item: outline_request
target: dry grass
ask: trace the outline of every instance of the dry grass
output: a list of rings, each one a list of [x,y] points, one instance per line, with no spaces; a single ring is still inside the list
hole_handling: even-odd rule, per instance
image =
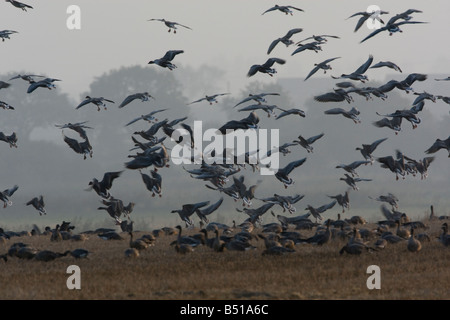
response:
[[[312,299],[384,299],[420,299],[445,300],[449,299],[450,270],[447,265],[450,260],[450,250],[437,241],[439,221],[427,231],[432,237],[432,241],[424,243],[421,251],[415,254],[406,250],[406,243],[393,244],[382,250],[357,256],[338,253],[344,242],[335,239],[322,247],[298,244],[294,253],[281,256],[262,256],[264,242],[252,240],[258,249],[246,252],[226,252],[218,253],[204,246],[187,255],[179,255],[169,243],[176,239],[176,235],[159,237],[154,246],[142,251],[140,257],[133,259],[125,258],[124,252],[128,247],[128,237],[124,233],[125,241],[103,240],[92,234],[84,243],[67,240],[59,243],[51,243],[48,236],[14,237],[0,247],[0,253],[5,253],[13,242],[25,242],[40,250],[45,249],[61,252],[78,248],[85,248],[91,252],[88,259],[77,259],[67,256],[51,262],[43,262],[32,260],[22,260],[11,256],[6,263],[0,260],[2,271],[0,275],[0,299],[16,300],[52,299],[69,300],[77,299],[114,300],[118,299],[173,300],[195,300],[266,299],[275,300]],[[78,265],[81,270],[81,290],[69,290],[65,284],[69,276],[66,272],[68,265]],[[378,265],[381,269],[381,290],[369,290],[365,284],[370,275],[366,273],[368,265]],[[199,230],[189,230],[184,233],[195,233]],[[311,232],[301,231],[307,237]],[[135,238],[144,233],[136,232]]]

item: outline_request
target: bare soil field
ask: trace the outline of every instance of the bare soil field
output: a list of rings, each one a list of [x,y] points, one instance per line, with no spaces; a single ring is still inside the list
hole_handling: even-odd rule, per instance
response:
[[[157,237],[154,245],[142,250],[139,257],[127,258],[124,253],[129,246],[129,234],[120,233],[125,240],[104,240],[92,233],[86,241],[65,240],[58,242],[50,241],[50,235],[12,237],[0,246],[0,254],[6,254],[13,243],[23,242],[39,250],[49,250],[60,252],[82,248],[90,252],[87,258],[77,259],[69,255],[47,262],[8,257],[7,261],[0,260],[0,299],[5,300],[333,300],[337,299],[354,300],[406,300],[450,300],[450,249],[438,241],[442,220],[430,224],[425,231],[432,241],[422,243],[422,251],[414,253],[407,250],[407,241],[389,245],[381,250],[354,255],[338,253],[346,242],[335,237],[322,246],[310,244],[296,244],[294,252],[281,255],[263,255],[264,243],[262,239],[250,241],[257,248],[243,252],[233,251],[217,252],[206,246],[197,246],[193,252],[186,254],[179,254],[170,243],[177,239],[177,235],[164,235]],[[373,264],[380,268],[380,289],[369,289],[366,282],[371,275],[367,270]],[[67,282],[72,273],[66,270],[71,265],[79,266],[81,289],[68,289]],[[199,233],[199,229],[183,230],[183,235]],[[151,232],[137,231],[133,234],[135,239]],[[308,238],[314,230],[300,230],[301,234]],[[376,225],[364,225],[357,228],[376,228]],[[368,240],[370,245],[375,242],[374,238]],[[261,231],[256,229],[252,233],[257,234]]]

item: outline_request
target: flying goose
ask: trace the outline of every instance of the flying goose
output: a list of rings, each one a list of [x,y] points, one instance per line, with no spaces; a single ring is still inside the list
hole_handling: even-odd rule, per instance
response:
[[[35,197],[30,200],[26,203],[27,207],[28,205],[32,205],[39,213],[39,215],[46,215],[46,211],[44,207],[45,205],[42,194],[38,197]]]
[[[357,12],[355,13],[350,16],[345,20],[347,20],[353,17],[360,16],[361,16],[358,21],[355,27],[354,32],[357,32],[360,28],[368,19],[372,19],[373,23],[377,19],[380,23],[384,24],[384,22],[379,16],[383,14],[388,14],[390,13],[382,10],[376,10],[378,11],[367,12],[369,11]]]
[[[177,26],[179,26],[192,30],[190,27],[186,26],[176,22],[170,21],[168,21],[164,19],[150,19],[146,21],[158,21],[162,22],[169,28],[168,31],[169,32],[171,32],[173,29],[173,33],[175,34],[177,29]]]
[[[5,39],[10,39],[10,35],[17,33],[19,32],[12,30],[4,30],[0,31],[0,37],[4,43]]]
[[[124,107],[133,101],[139,99],[143,102],[148,101],[150,97],[151,98],[154,99],[153,95],[152,97],[148,92],[141,92],[143,93],[138,93],[132,94],[127,96],[118,107],[118,108],[122,108]]]
[[[355,176],[359,176],[356,171],[356,169],[363,164],[366,165],[372,162],[369,161],[367,160],[364,160],[360,161],[355,161],[349,164],[340,164],[335,167],[343,169],[349,173],[354,177]]]
[[[259,118],[256,114],[256,113],[252,111],[249,115],[249,116],[243,119],[239,120],[231,120],[226,123],[219,128],[218,131],[222,134],[224,135],[232,131],[240,129],[244,130],[249,129],[256,129],[258,128]]]
[[[315,67],[313,68],[304,80],[305,81],[308,79],[320,69],[324,70],[324,74],[325,74],[327,70],[332,70],[332,68],[328,63],[335,60],[341,58],[339,57],[335,57],[333,58],[327,59],[317,64],[314,64]]]
[[[8,83],[3,81],[0,81],[0,89],[4,89],[9,87],[12,85]]]
[[[421,123],[421,119],[417,116],[418,112],[422,111],[424,103],[423,101],[421,102],[409,109],[397,110],[393,113],[388,114],[384,114],[384,115],[377,112],[376,113],[377,115],[385,117],[390,117],[394,118],[397,117],[402,118],[408,121],[412,124],[412,128],[414,129]]]
[[[143,181],[146,186],[147,190],[149,190],[152,194],[152,198],[153,196],[154,198],[157,193],[161,198],[161,193],[162,177],[156,171],[152,170],[151,171],[151,176],[148,175],[139,170],[140,173]]]
[[[88,154],[92,159],[93,153],[93,149],[90,143],[88,138],[86,136],[84,141],[80,142],[75,139],[69,137],[62,133],[63,135],[63,139],[70,148],[77,153],[83,155],[84,160],[87,159]]]
[[[371,199],[382,202],[385,202],[391,205],[393,209],[394,208],[398,208],[398,204],[397,202],[399,201],[397,197],[391,193],[386,194],[388,195],[381,195],[375,198],[374,198],[370,196],[368,197]]]
[[[398,180],[400,174],[404,179],[405,173],[406,175],[405,169],[405,165],[404,158],[401,156],[396,159],[392,156],[386,156],[384,157],[380,157],[376,158],[377,162],[381,163],[381,167],[384,168],[388,169],[396,175],[396,180]]]
[[[350,104],[353,100],[353,99],[348,93],[348,92],[341,88],[337,89],[333,89],[335,90],[333,92],[329,92],[320,95],[314,96],[314,100],[320,102],[339,102],[346,101]]]
[[[17,148],[17,136],[15,132],[8,136],[6,135],[2,132],[0,132],[0,141],[3,141],[8,143],[11,149],[12,148],[14,147]]]
[[[219,94],[207,95],[204,97],[197,100],[193,101],[187,104],[189,105],[200,102],[206,100],[211,105],[213,105],[213,103],[218,103],[217,99],[216,98],[220,96],[228,95],[230,93],[217,93]]]
[[[0,108],[1,108],[5,110],[15,110],[15,108],[9,104],[3,101],[0,101]]]
[[[116,103],[114,101],[107,99],[103,97],[94,97],[86,96],[84,100],[75,108],[78,109],[86,105],[91,103],[97,106],[99,112],[101,109],[102,106],[106,111],[107,109],[107,107],[104,101],[112,103]]]
[[[29,9],[33,9],[33,7],[27,4],[14,0],[5,0],[5,1],[10,3],[17,8],[24,10],[22,11],[27,11],[27,7]]]
[[[373,56],[369,54],[369,57],[365,63],[363,64],[353,72],[349,74],[342,74],[338,77],[332,76],[333,79],[348,79],[362,81],[360,82],[364,83],[368,81],[368,77],[364,74],[373,62]]]
[[[350,207],[349,195],[349,191],[348,190],[343,194],[339,194],[332,196],[327,195],[329,197],[336,200],[338,204],[342,207],[342,213],[344,213],[346,208],[348,210]]]
[[[372,179],[360,178],[354,178],[346,173],[345,172],[345,177],[341,177],[340,180],[342,180],[354,190],[359,190],[359,188],[356,184],[356,182],[367,181],[372,181]]]
[[[294,44],[294,41],[291,40],[291,37],[295,34],[303,31],[303,29],[301,28],[293,28],[295,29],[290,29],[284,36],[276,39],[272,41],[268,49],[267,54],[270,54],[272,51],[280,42],[286,45],[287,48],[290,45]]]
[[[414,21],[405,20],[407,21],[396,22],[392,22],[388,21],[386,25],[382,27],[377,29],[370,34],[362,40],[359,42],[362,43],[380,33],[384,31],[388,31],[390,36],[397,32],[404,32],[399,27],[405,24],[418,24],[426,23],[428,22]]]
[[[29,94],[36,90],[36,89],[40,87],[49,89],[50,90],[55,89],[56,87],[53,82],[58,81],[62,81],[59,79],[49,78],[45,78],[45,79],[38,81],[37,82],[33,80],[29,81],[30,82],[30,86],[28,87],[27,92]]]
[[[82,121],[84,122],[73,123],[69,123],[61,125],[57,124],[54,126],[62,129],[68,128],[72,130],[73,130],[79,134],[81,138],[86,139],[87,137],[86,131],[83,129],[92,129],[94,128],[85,125],[85,123],[88,121]]]
[[[383,139],[379,139],[370,144],[362,144],[362,147],[357,147],[356,150],[361,151],[359,152],[363,155],[364,159],[369,160],[371,163],[371,165],[374,161],[372,154],[379,145],[386,140],[388,139],[386,138],[381,138]]]
[[[296,168],[297,168],[302,165],[306,161],[306,157],[299,160],[293,161],[288,164],[283,168],[281,168],[275,173],[275,177],[280,181],[282,182],[285,188],[286,188],[294,183],[293,179],[289,177],[289,174]]]
[[[276,116],[276,120],[277,120],[286,116],[291,115],[297,115],[303,118],[307,116],[306,115],[304,111],[300,109],[296,108],[293,108],[286,110],[279,107],[276,107],[283,112],[281,112],[281,113]]]
[[[19,78],[23,80],[28,82],[30,84],[36,81],[32,78],[36,77],[45,78],[45,76],[39,75],[35,75],[27,74],[23,75],[19,74],[8,80],[10,81],[15,79],[19,79]]]
[[[377,121],[373,122],[373,125],[380,128],[386,127],[394,131],[397,136],[400,131],[401,131],[401,127],[402,119],[404,117],[392,117],[392,119],[390,119],[386,117],[383,118]]]
[[[322,42],[315,41],[304,44],[298,44],[298,48],[294,50],[291,54],[291,56],[292,56],[298,53],[302,52],[306,50],[310,50],[316,52],[314,53],[319,53],[317,52],[322,51],[322,47],[321,46]]]
[[[0,200],[4,202],[4,203],[3,207],[6,208],[7,206],[11,206],[13,204],[10,198],[17,190],[18,189],[18,185],[16,185],[11,188],[7,189],[1,192],[0,190]]]
[[[267,74],[272,77],[275,73],[277,73],[276,69],[272,68],[272,67],[275,63],[283,65],[286,63],[286,60],[279,58],[269,58],[265,63],[261,64],[255,64],[251,66],[247,74],[247,77],[250,77],[254,75],[258,72],[264,73]]]
[[[316,208],[308,204],[305,210],[308,210],[313,217],[317,220],[321,220],[323,219],[321,215],[321,213],[323,213],[327,210],[331,209],[332,208],[336,205],[337,201],[338,200],[333,200],[333,201],[329,203]]]
[[[155,64],[161,67],[166,68],[167,68],[172,71],[173,69],[177,68],[177,66],[171,62],[175,57],[176,55],[184,53],[184,50],[168,50],[163,57],[158,59],[152,60],[149,61],[148,64]]]
[[[158,109],[160,110],[155,110],[147,114],[143,115],[140,116],[132,120],[125,125],[126,126],[128,126],[140,120],[144,120],[150,123],[154,123],[152,122],[154,121],[158,122],[158,119],[154,117],[155,114],[161,112],[168,110],[166,109]]]
[[[88,189],[85,189],[88,191],[93,189],[99,196],[105,199],[107,199],[111,198],[111,194],[109,192],[112,186],[114,180],[118,178],[122,173],[124,171],[116,171],[114,172],[108,172],[104,173],[102,180],[100,182],[97,178],[93,178],[88,184]]]
[[[328,41],[327,38],[331,38],[340,39],[340,37],[332,35],[313,35],[311,36],[306,38],[296,43],[297,45],[302,43],[304,41],[312,39],[320,44]]]
[[[262,14],[263,15],[268,12],[276,11],[277,10],[288,15],[293,15],[293,11],[291,9],[304,12],[304,10],[290,5],[282,6],[276,4],[272,7],[264,11]]]
[[[352,107],[350,110],[346,110],[342,108],[336,107],[338,108],[334,108],[327,110],[324,111],[324,114],[333,115],[341,115],[345,117],[346,118],[350,119],[355,123],[361,123],[361,121],[358,116],[359,116],[360,112],[356,107]]]
[[[186,223],[186,227],[191,226],[194,224],[190,217],[193,214],[200,208],[204,207],[208,205],[209,205],[210,201],[206,201],[197,203],[189,204],[184,204],[181,209],[172,210],[171,213],[178,213],[179,217]]]
[[[223,202],[224,198],[220,198],[217,202],[205,208],[198,208],[196,211],[196,213],[200,219],[201,222],[209,223],[209,219],[206,217],[215,211],[220,207]]]
[[[253,100],[259,104],[265,103],[267,102],[264,97],[268,95],[274,95],[278,96],[281,94],[277,93],[262,93],[258,94],[249,94],[248,97],[245,98],[238,103],[232,108],[234,108],[243,103]]]
[[[447,139],[443,140],[439,139],[439,138],[435,140],[435,141],[426,151],[425,149],[425,153],[430,154],[435,153],[442,149],[446,149],[448,152],[448,157],[450,157],[450,135]]]
[[[387,67],[399,72],[402,73],[402,71],[400,67],[394,63],[390,61],[381,61],[371,66],[370,68],[376,68]]]
[[[274,110],[278,108],[276,105],[257,104],[253,104],[245,107],[238,110],[239,112],[246,111],[262,110],[266,112],[268,117],[274,116],[275,118],[276,116]]]
[[[324,136],[324,133],[321,133],[321,134],[307,138],[308,139],[303,138],[303,136],[299,135],[298,138],[298,140],[294,140],[293,142],[298,144],[307,150],[308,153],[312,153],[313,151],[313,149],[312,144]]]

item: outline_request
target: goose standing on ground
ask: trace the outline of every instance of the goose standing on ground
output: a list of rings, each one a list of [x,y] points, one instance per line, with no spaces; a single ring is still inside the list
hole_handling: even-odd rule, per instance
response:
[[[151,98],[154,99],[153,95],[152,97],[148,92],[144,92],[142,93],[138,93],[132,94],[127,96],[118,107],[118,108],[122,108],[124,107],[133,101],[138,99],[142,101],[143,102],[148,101],[150,97]]]
[[[155,64],[161,67],[166,68],[167,68],[172,71],[173,69],[177,68],[177,66],[171,62],[175,57],[175,56],[179,54],[184,53],[184,50],[170,50],[165,53],[165,55],[161,58],[149,61],[148,64]]]
[[[439,139],[439,138],[435,140],[435,141],[425,152],[425,153],[430,154],[435,153],[442,149],[444,149],[448,151],[448,157],[450,157],[450,135],[447,139],[443,140]]]
[[[27,4],[14,0],[6,0],[4,1],[11,3],[14,7],[24,10],[22,11],[27,11],[27,7],[29,9],[33,9],[33,7]]]
[[[164,19],[150,19],[146,21],[157,21],[162,22],[169,28],[168,31],[169,32],[171,32],[173,29],[173,33],[176,34],[177,26],[179,26],[192,30],[190,27],[186,26],[176,22],[170,21],[168,21]]]
[[[379,139],[370,144],[362,144],[362,147],[358,147],[354,150],[358,150],[363,156],[365,160],[369,160],[373,165],[374,159],[372,155],[372,154],[379,145],[386,140],[388,139],[386,138],[381,138],[383,139]]]
[[[333,115],[341,115],[345,117],[346,118],[350,119],[355,123],[361,123],[361,121],[358,116],[360,115],[360,111],[355,107],[353,107],[349,110],[346,110],[342,108],[336,107],[338,108],[334,108],[327,110],[324,111],[324,114]]]
[[[413,252],[418,252],[422,249],[422,245],[420,241],[414,237],[414,228],[411,228],[410,235],[410,236],[407,243],[407,247],[408,251]]]
[[[230,93],[218,93],[220,94],[207,95],[204,97],[189,103],[187,104],[189,105],[200,102],[206,100],[211,105],[213,105],[213,103],[218,103],[217,99],[216,98],[220,96],[228,95]]]
[[[111,198],[111,195],[109,191],[111,188],[114,180],[118,178],[122,173],[124,171],[118,171],[114,172],[108,172],[104,173],[102,180],[100,181],[96,178],[94,178],[89,182],[87,191],[89,191],[93,189],[99,196],[105,199],[107,199]]]
[[[27,207],[29,205],[31,205],[38,211],[40,216],[45,215],[46,215],[46,211],[44,207],[45,205],[42,194],[38,197],[35,197],[26,203]]]
[[[0,132],[0,141],[3,141],[8,143],[11,149],[12,147],[17,148],[17,136],[15,132],[8,136],[6,135],[2,132]]]
[[[328,63],[335,60],[341,58],[339,57],[335,57],[333,58],[327,59],[317,64],[314,64],[315,67],[313,68],[304,80],[305,81],[308,79],[320,69],[324,70],[324,73],[325,75],[327,70],[332,70],[332,68]]]
[[[283,36],[284,37],[278,38],[272,41],[268,49],[267,54],[270,54],[272,51],[280,42],[286,45],[287,48],[289,46],[295,43],[291,39],[291,37],[295,34],[303,31],[303,29],[301,28],[295,28],[290,30]]]
[[[312,153],[313,151],[313,149],[312,144],[324,136],[324,133],[321,133],[321,134],[314,136],[311,137],[306,139],[302,136],[298,136],[298,140],[294,140],[293,142],[298,144],[307,150],[308,153]]]
[[[28,95],[29,94],[33,92],[38,88],[40,87],[49,89],[50,90],[55,89],[56,87],[53,82],[57,81],[61,81],[60,79],[50,78],[45,78],[45,79],[38,81],[31,80],[30,85],[27,90]]]
[[[10,206],[13,204],[10,198],[17,190],[18,189],[18,185],[16,185],[11,188],[3,190],[5,191],[0,192],[0,200],[4,202],[3,208],[7,208],[5,207]]]
[[[282,182],[285,188],[286,188],[294,183],[293,179],[289,177],[289,175],[294,169],[299,167],[300,166],[306,161],[306,157],[299,160],[293,161],[291,162],[283,168],[281,168],[275,173],[275,177],[280,181]]]
[[[439,236],[439,240],[444,246],[449,247],[450,245],[450,236],[448,233],[448,225],[447,223],[443,223],[442,228],[441,226],[442,232],[443,233]]]
[[[179,230],[176,243],[175,244],[175,249],[178,253],[183,254],[185,254],[190,253],[194,251],[194,247],[193,246],[186,243],[182,243],[182,237],[181,235],[182,231],[182,227],[179,225],[175,227]]]
[[[107,110],[107,106],[104,102],[104,101],[112,103],[116,103],[114,101],[107,99],[103,97],[94,97],[86,96],[84,100],[75,108],[78,109],[86,105],[91,103],[97,106],[99,112],[101,109],[102,106],[105,110]]]
[[[251,66],[247,74],[247,77],[250,77],[254,75],[258,72],[264,73],[267,74],[272,77],[276,72],[277,74],[277,70],[271,67],[276,63],[282,65],[286,64],[286,60],[279,58],[270,58],[263,64],[255,64]]]
[[[276,4],[276,5],[264,11],[262,14],[263,15],[268,12],[276,11],[277,10],[286,14],[287,15],[293,15],[293,11],[291,9],[299,11],[304,12],[304,10],[290,5],[282,6]]]
[[[133,233],[131,230],[129,233],[130,237],[129,244],[130,248],[134,248],[140,251],[144,250],[148,248],[148,244],[144,241],[140,239],[133,240]]]

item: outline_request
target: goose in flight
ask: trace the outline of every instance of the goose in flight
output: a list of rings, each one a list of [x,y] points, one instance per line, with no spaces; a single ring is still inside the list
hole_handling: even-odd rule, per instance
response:
[[[381,128],[383,127],[387,127],[393,130],[397,136],[398,134],[401,130],[402,117],[392,117],[392,120],[386,117],[372,123],[377,127]]]
[[[422,123],[421,122],[421,119],[417,116],[418,112],[422,111],[424,104],[423,100],[411,108],[402,110],[397,110],[393,113],[389,114],[380,114],[376,112],[377,115],[385,117],[389,117],[396,118],[394,117],[403,118],[411,123],[413,129],[417,128],[418,124]]]
[[[22,11],[27,11],[27,9],[33,9],[33,7],[27,4],[14,0],[6,0],[4,1],[11,3],[14,7],[24,10]]]
[[[329,197],[336,200],[338,204],[343,208],[342,213],[344,213],[346,208],[348,210],[350,207],[349,195],[349,191],[347,190],[344,194],[340,194],[333,196],[327,196]]]
[[[412,87],[411,87],[414,82],[419,81],[424,81],[428,78],[426,74],[414,73],[410,73],[405,79],[401,81],[393,80],[388,81],[387,83],[377,88],[382,92],[388,92],[394,89],[395,88],[402,90],[403,90],[407,93],[411,92],[409,91],[414,91]]]
[[[202,222],[208,223],[209,221],[210,220],[206,217],[209,215],[214,212],[220,207],[223,202],[224,198],[220,198],[217,202],[205,208],[200,208],[196,210],[196,213]]]
[[[15,110],[15,108],[9,104],[3,101],[0,101],[0,108],[1,108],[5,110]]]
[[[417,24],[428,23],[426,22],[404,20],[406,21],[396,22],[389,22],[384,26],[374,31],[362,40],[359,42],[362,43],[380,33],[384,31],[388,31],[390,36],[397,32],[404,32],[399,27],[405,24]]]
[[[303,118],[307,117],[306,116],[305,112],[302,110],[297,108],[293,108],[286,110],[279,107],[276,107],[283,112],[281,112],[281,113],[276,116],[276,120],[277,120],[286,116],[291,115],[297,115]]]
[[[169,28],[168,31],[169,32],[171,32],[173,29],[173,33],[175,34],[177,29],[177,26],[180,26],[191,30],[193,29],[189,27],[176,22],[170,21],[163,19],[150,19],[147,21],[157,21],[162,22]]]
[[[148,64],[155,64],[161,67],[166,68],[167,68],[172,71],[173,69],[177,68],[177,66],[171,62],[175,57],[176,55],[184,53],[184,50],[170,50],[165,53],[165,55],[161,58],[149,61]]]
[[[315,67],[313,68],[304,80],[305,81],[308,79],[320,69],[324,70],[324,73],[325,75],[327,70],[332,70],[332,68],[329,64],[329,62],[333,61],[340,58],[341,57],[335,57],[333,58],[327,59],[317,64],[314,64]]]
[[[372,179],[358,178],[354,178],[346,173],[345,172],[345,177],[341,177],[340,180],[344,181],[345,183],[351,187],[352,187],[353,190],[359,190],[359,188],[356,184],[356,182],[367,181],[372,181]]]
[[[11,149],[12,148],[14,147],[17,148],[17,140],[18,140],[15,132],[8,136],[6,135],[2,132],[0,132],[0,141],[3,141],[8,143]]]
[[[295,34],[302,32],[304,30],[301,28],[295,28],[290,30],[283,36],[272,41],[268,49],[267,54],[270,54],[272,51],[280,42],[286,45],[287,48],[289,46],[295,43],[291,39],[291,37]]]
[[[139,99],[143,102],[148,101],[150,97],[151,98],[154,99],[153,95],[152,97],[148,92],[144,92],[142,93],[138,93],[132,94],[126,97],[118,107],[118,108],[122,108],[124,107],[133,101]]]
[[[297,45],[304,41],[312,39],[320,44],[323,43],[328,42],[327,38],[331,38],[340,39],[340,37],[332,35],[313,35],[300,41],[296,43]]]
[[[19,32],[12,30],[4,30],[0,31],[0,37],[4,43],[5,39],[10,39],[10,35],[17,33]]]
[[[317,53],[322,50],[321,45],[320,47],[321,42],[320,42],[315,41],[304,44],[298,44],[298,48],[291,53],[291,57],[292,56],[298,53],[302,52],[306,50],[310,50],[315,52]]]
[[[158,121],[158,119],[154,117],[155,114],[164,111],[168,110],[166,109],[160,109],[151,112],[145,115],[142,115],[132,120],[125,125],[126,126],[128,126],[140,120],[144,120],[150,123],[151,123],[154,121]]]
[[[450,76],[449,76],[445,78],[436,78],[435,81],[450,81]]]
[[[370,55],[366,62],[353,72],[349,74],[343,74],[339,77],[332,76],[333,79],[348,79],[360,81],[364,83],[368,81],[368,77],[364,74],[373,62],[373,57],[374,56]]]
[[[247,74],[247,77],[250,77],[254,75],[258,72],[264,73],[267,74],[272,77],[275,73],[277,73],[276,69],[272,68],[272,66],[276,63],[282,65],[286,64],[286,60],[279,58],[270,58],[263,64],[255,64],[251,66]]]
[[[196,212],[199,209],[208,205],[209,205],[210,201],[203,201],[205,202],[200,202],[192,204],[184,204],[181,209],[172,210],[171,213],[178,213],[181,219],[185,222],[186,226],[186,227],[195,225],[193,224],[195,223],[191,220],[190,216]]]
[[[1,192],[0,190],[0,200],[4,202],[4,203],[3,207],[6,208],[7,206],[11,206],[13,204],[10,198],[17,190],[18,189],[18,185],[16,185],[11,188],[7,189]]]
[[[220,96],[228,95],[230,93],[218,93],[220,94],[206,95],[205,96],[205,97],[199,99],[191,102],[187,104],[189,105],[203,101],[205,101],[209,102],[210,105],[213,105],[213,103],[218,103],[217,99],[216,98]]]
[[[139,169],[142,179],[148,191],[152,192],[152,197],[155,197],[156,194],[158,194],[160,198],[162,195],[161,196],[162,188],[161,190],[162,183],[162,179],[161,175],[156,172],[155,170],[151,170],[151,176],[148,175],[144,173]]]
[[[337,89],[334,89],[334,92],[329,92],[320,95],[314,96],[314,100],[320,102],[337,102],[346,101],[350,104],[353,100],[353,99],[348,93],[348,92],[341,88]]]
[[[355,27],[354,32],[357,32],[360,28],[368,19],[372,19],[373,23],[377,19],[380,23],[384,24],[384,22],[380,17],[380,15],[384,14],[388,14],[390,13],[385,11],[379,10],[376,11],[368,12],[367,11],[354,13],[349,17],[345,20],[347,20],[353,17],[360,16],[361,16],[357,23]]]
[[[425,153],[430,154],[435,153],[442,149],[444,149],[448,151],[448,156],[450,159],[450,135],[447,139],[443,140],[438,138],[435,141],[426,151],[425,149]]]
[[[372,162],[370,161],[366,160],[363,160],[359,161],[355,161],[349,164],[340,164],[335,167],[343,169],[352,175],[353,177],[358,176],[359,176],[356,171],[357,168],[362,165],[366,165]]]
[[[406,175],[405,169],[405,165],[404,158],[398,151],[397,153],[397,159],[396,159],[392,156],[388,156],[376,158],[377,162],[381,163],[381,167],[384,168],[388,169],[396,175],[396,180],[398,180],[400,174],[404,179],[405,173]]]
[[[38,197],[35,197],[30,200],[26,203],[27,206],[32,205],[39,213],[39,215],[46,215],[45,205],[42,194]]]
[[[81,142],[78,141],[65,135],[63,131],[62,133],[63,135],[63,139],[70,148],[74,151],[79,154],[83,154],[84,160],[86,159],[88,155],[92,158],[93,154],[92,146],[91,145],[88,138],[86,137],[84,138],[85,140]]]
[[[293,15],[293,11],[291,10],[295,10],[304,12],[304,10],[290,5],[285,6],[281,6],[277,4],[263,12],[262,15],[269,12],[276,11],[278,10],[279,11],[286,14],[287,15]]]
[[[246,102],[251,101],[253,100],[259,104],[265,103],[267,102],[265,98],[264,97],[268,95],[274,95],[278,96],[281,94],[277,93],[261,93],[259,94],[249,94],[249,96],[245,98],[238,103],[232,108],[234,108],[239,105]]]
[[[8,80],[10,81],[15,79],[19,79],[19,78],[23,80],[28,82],[30,84],[36,81],[32,78],[36,77],[45,78],[45,76],[39,75],[33,75],[27,74],[23,75],[19,74]]]
[[[402,73],[402,71],[400,67],[396,64],[390,61],[381,61],[375,64],[370,67],[371,69],[373,68],[377,68],[386,67],[392,69],[401,73]]]
[[[293,142],[298,144],[307,150],[308,153],[312,153],[313,151],[313,149],[312,144],[324,136],[324,133],[321,133],[321,134],[314,136],[311,137],[306,139],[302,136],[298,136],[298,140],[294,140]]]
[[[69,123],[61,125],[56,124],[55,126],[61,129],[69,128],[69,129],[73,130],[79,134],[81,138],[85,139],[87,138],[87,134],[85,130],[83,129],[92,129],[94,128],[85,125],[86,122],[87,124],[87,121],[82,121],[84,122],[73,123]]]
[[[324,111],[325,114],[332,115],[341,115],[352,120],[353,120],[354,123],[361,123],[361,121],[359,118],[360,111],[354,107],[353,106],[350,110],[346,110],[342,108],[334,108],[327,110]]]
[[[245,118],[240,120],[231,120],[226,123],[217,130],[222,134],[227,134],[229,130],[233,130],[244,129],[242,130],[251,129],[256,129],[258,128],[259,118],[256,114],[255,112],[251,112],[248,117]]]
[[[268,117],[274,116],[275,118],[276,116],[274,110],[278,108],[276,105],[257,104],[253,104],[245,107],[238,110],[239,112],[246,111],[262,110],[266,112]]]
[[[283,168],[281,168],[275,173],[275,177],[280,181],[282,182],[285,188],[286,188],[294,183],[293,179],[289,177],[289,174],[296,168],[300,167],[301,165],[305,163],[306,159],[306,157],[299,160],[293,161],[291,162]]]
[[[102,180],[100,181],[96,178],[94,178],[89,182],[87,191],[89,191],[93,189],[99,196],[105,199],[108,199],[112,196],[109,192],[112,186],[114,180],[118,178],[122,173],[124,171],[117,171],[115,172],[108,172],[104,173]]]
[[[27,93],[31,93],[40,87],[44,88],[48,88],[50,90],[55,89],[56,87],[53,82],[58,81],[62,81],[59,79],[50,78],[46,78],[37,82],[32,79],[29,81],[30,85],[27,90]]]
[[[114,101],[107,99],[103,97],[94,97],[86,96],[84,100],[75,108],[78,109],[86,105],[91,103],[97,106],[99,112],[101,109],[102,106],[105,110],[107,110],[107,106],[104,101],[112,103],[116,103]]]
[[[394,195],[395,194],[389,193],[386,195],[381,195],[375,198],[374,198],[370,196],[368,197],[371,199],[382,202],[385,202],[391,205],[393,209],[396,208],[398,208],[398,203],[396,203],[400,200]]]
[[[306,205],[308,206],[304,209],[307,210],[308,210],[313,217],[317,219],[315,220],[321,220],[323,219],[321,215],[323,213],[328,210],[332,208],[336,205],[337,201],[335,200],[333,200],[333,201],[329,203],[316,208],[310,205]]]

